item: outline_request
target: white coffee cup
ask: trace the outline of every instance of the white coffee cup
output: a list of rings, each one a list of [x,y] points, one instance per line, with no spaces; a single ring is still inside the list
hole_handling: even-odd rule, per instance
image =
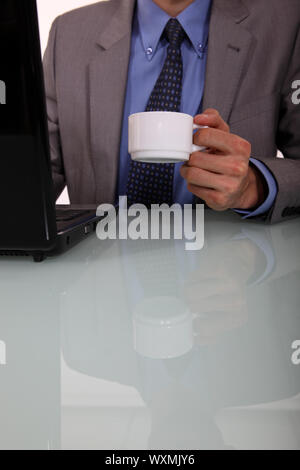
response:
[[[172,163],[185,162],[189,160],[192,153],[205,150],[205,147],[197,146],[193,144],[193,131],[207,126],[199,126],[194,124],[194,118],[190,115],[182,113],[161,111],[163,112],[146,112],[134,114],[129,117],[129,153],[134,161],[149,163]]]

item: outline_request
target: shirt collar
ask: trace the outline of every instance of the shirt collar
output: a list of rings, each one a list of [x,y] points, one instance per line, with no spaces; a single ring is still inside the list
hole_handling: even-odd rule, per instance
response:
[[[137,16],[140,34],[144,49],[150,61],[155,54],[162,34],[168,21],[171,17],[165,12],[155,3],[151,0],[138,0],[137,7]],[[180,22],[191,42],[197,54],[202,58],[203,50],[207,37],[210,12],[211,0],[194,0],[184,11],[177,16],[178,21]]]

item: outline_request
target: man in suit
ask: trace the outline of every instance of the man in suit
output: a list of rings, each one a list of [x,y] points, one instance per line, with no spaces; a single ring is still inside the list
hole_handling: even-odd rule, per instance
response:
[[[171,188],[171,202],[190,203],[200,198],[212,209],[220,211],[231,209],[241,213],[242,217],[277,222],[300,214],[300,108],[293,99],[295,81],[300,77],[300,8],[298,0],[271,0],[267,2],[255,0],[110,0],[72,11],[56,19],[53,24],[44,61],[53,173],[57,197],[67,184],[72,203],[114,203],[118,196],[129,195],[129,181],[134,181],[136,172],[150,171],[147,183],[163,192],[162,180]],[[179,100],[173,110],[193,114],[196,123],[210,127],[195,133],[194,143],[208,148],[207,152],[193,154],[188,164],[160,168],[160,179],[155,179],[155,167],[133,167],[127,149],[129,114],[148,110],[156,95],[156,110],[171,110],[161,106],[165,96],[159,96],[162,75],[170,63],[172,50],[179,92]],[[142,179],[138,181],[138,193],[144,196],[133,202],[145,202],[145,186]],[[276,159],[278,148],[284,154],[284,159]]]

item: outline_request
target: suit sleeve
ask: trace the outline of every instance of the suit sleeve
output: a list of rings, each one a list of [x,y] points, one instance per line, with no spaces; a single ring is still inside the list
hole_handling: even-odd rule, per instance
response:
[[[282,153],[285,159],[279,159],[259,158],[271,172],[276,180],[278,188],[277,196],[273,207],[267,215],[267,221],[274,223],[294,217],[300,214],[300,104],[297,104],[294,98],[296,90],[292,86],[296,81],[300,79],[300,32],[298,29],[298,35],[295,41],[294,49],[289,63],[289,67],[281,94],[281,102],[279,116],[277,136],[277,147]]]
[[[56,43],[57,25],[59,18],[57,18],[52,25],[47,46],[43,60],[46,96],[48,123],[49,134],[50,142],[51,162],[55,194],[56,199],[60,196],[66,185],[66,181],[64,168],[60,135],[58,112],[56,89],[55,70],[55,51]]]

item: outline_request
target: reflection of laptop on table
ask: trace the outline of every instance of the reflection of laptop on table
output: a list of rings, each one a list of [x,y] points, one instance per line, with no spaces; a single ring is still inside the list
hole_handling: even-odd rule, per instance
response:
[[[1,83],[0,130],[0,208],[1,214],[0,255],[32,255],[36,261],[41,261],[47,257],[66,251],[95,230],[97,222],[96,207],[67,206],[55,207],[50,160],[50,153],[46,107],[37,13],[36,0],[0,0],[0,79]]]

